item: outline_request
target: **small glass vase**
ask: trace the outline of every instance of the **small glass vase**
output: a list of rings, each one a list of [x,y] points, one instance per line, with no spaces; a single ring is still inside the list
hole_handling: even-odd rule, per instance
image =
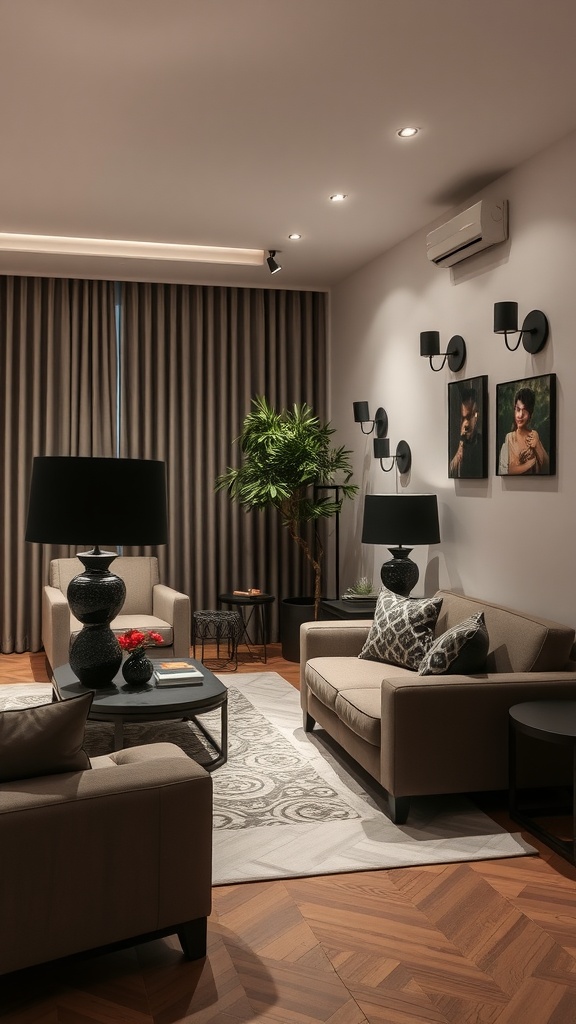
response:
[[[122,675],[128,684],[145,684],[151,679],[154,670],[152,661],[147,657],[145,647],[131,652],[122,665]]]

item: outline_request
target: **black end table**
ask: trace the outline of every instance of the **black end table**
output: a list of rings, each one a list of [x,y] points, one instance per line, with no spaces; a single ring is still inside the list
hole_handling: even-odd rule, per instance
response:
[[[254,654],[254,646],[260,643],[263,649],[263,663],[267,662],[267,652],[268,632],[267,613],[268,607],[276,600],[273,595],[263,593],[256,595],[246,595],[228,592],[219,594],[218,605],[223,604],[238,608],[243,621],[243,632],[237,643],[244,643],[250,652]],[[251,638],[248,628],[253,619],[253,638]]]
[[[517,704],[509,708],[509,812],[512,819],[539,838],[548,846],[573,864],[576,864],[576,807],[575,803],[576,783],[576,701],[558,699],[547,701],[542,700]],[[572,783],[571,806],[565,810],[572,816],[572,839],[566,840],[551,833],[534,819],[560,813],[558,809],[545,804],[527,810],[521,808],[517,782],[517,737],[521,734],[568,748],[572,756]]]
[[[320,609],[323,618],[330,619],[373,619],[377,601],[377,598],[362,600],[321,600]]]

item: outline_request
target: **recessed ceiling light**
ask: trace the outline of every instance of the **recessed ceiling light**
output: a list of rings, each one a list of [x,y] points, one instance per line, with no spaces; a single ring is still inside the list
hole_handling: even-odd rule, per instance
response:
[[[292,233],[288,235],[289,240],[300,240],[302,236],[298,233]]]
[[[404,138],[409,138],[414,136],[419,133],[419,128],[406,126],[400,129],[397,133],[399,137]]]
[[[339,202],[343,201],[347,198],[347,194],[337,193],[329,196],[329,199],[334,202]]]

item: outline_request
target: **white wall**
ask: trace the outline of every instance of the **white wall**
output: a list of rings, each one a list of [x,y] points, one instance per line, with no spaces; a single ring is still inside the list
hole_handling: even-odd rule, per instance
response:
[[[378,585],[380,566],[389,556],[386,549],[360,544],[363,498],[365,492],[437,492],[440,512],[441,544],[428,548],[415,548],[412,555],[422,573],[413,595],[433,592],[438,585],[507,604],[576,626],[576,180],[576,137],[575,133],[500,179],[481,194],[510,200],[510,240],[448,269],[438,269],[426,259],[424,228],[335,288],[332,299],[331,421],[337,429],[335,440],[354,450],[355,481],[361,485],[360,498],[343,509],[341,524],[341,590],[361,575],[370,575]],[[495,384],[551,372],[557,374],[557,474],[550,477],[509,478],[495,476]],[[447,478],[448,382],[488,374],[489,478],[464,482]],[[403,437],[412,447],[413,465],[409,475],[396,479],[396,473],[383,473],[372,454],[372,437],[364,437],[352,416],[352,401],[369,400],[372,415],[380,404],[388,411],[391,451]],[[544,349],[533,357],[521,346],[515,354],[506,350],[503,338],[492,333],[493,303],[502,299],[519,302],[519,322],[533,307],[548,315],[551,335]],[[442,352],[453,333],[463,335],[468,349],[467,363],[457,375],[448,368],[433,374],[427,359],[419,356],[419,333],[424,330],[440,330]]]

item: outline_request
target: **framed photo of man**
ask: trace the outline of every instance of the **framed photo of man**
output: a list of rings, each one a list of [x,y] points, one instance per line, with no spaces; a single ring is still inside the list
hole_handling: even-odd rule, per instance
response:
[[[451,479],[482,479],[488,476],[487,425],[488,379],[485,375],[448,384],[448,474]]]
[[[503,476],[553,475],[556,471],[556,374],[546,374],[540,376],[516,380],[498,384],[496,388],[496,417],[497,421],[496,462],[496,474]]]

